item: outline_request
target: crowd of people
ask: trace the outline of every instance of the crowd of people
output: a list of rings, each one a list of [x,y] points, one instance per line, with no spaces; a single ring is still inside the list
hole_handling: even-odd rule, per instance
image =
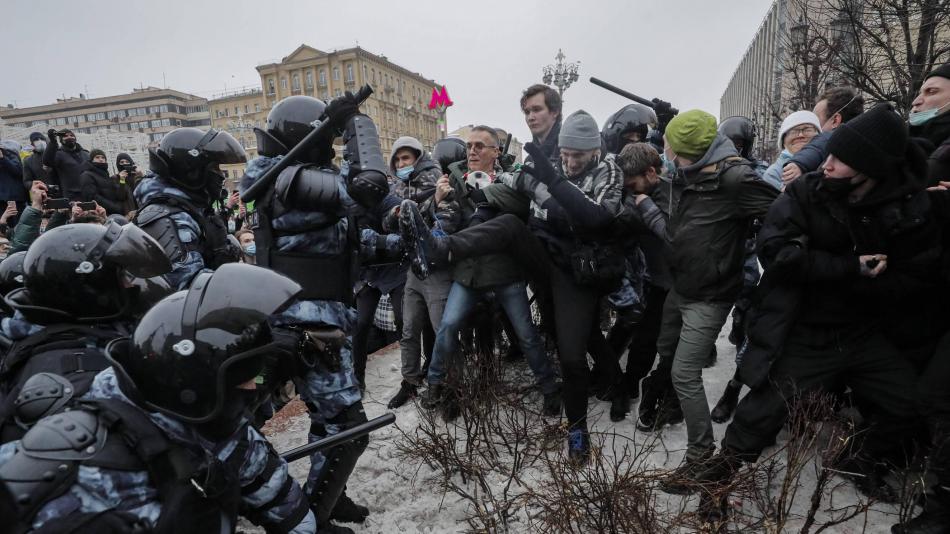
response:
[[[368,355],[379,346],[374,330],[381,299],[391,307],[401,353],[401,386],[387,404],[393,410],[437,410],[451,422],[467,400],[460,393],[473,349],[511,362],[523,358],[533,374],[540,417],[566,420],[566,454],[577,467],[591,461],[588,398],[610,401],[610,420],[624,421],[637,400],[636,427],[641,432],[674,432],[685,421],[686,457],[659,487],[670,494],[721,489],[778,437],[794,402],[820,391],[860,414],[854,446],[835,461],[863,492],[888,499],[891,472],[927,468],[936,477],[918,516],[892,529],[900,533],[950,533],[950,315],[945,304],[950,289],[950,63],[928,74],[906,120],[888,103],[867,104],[853,87],[828,87],[812,110],[793,111],[780,123],[776,160],[756,160],[756,126],[746,117],[716,118],[700,109],[674,113],[666,103],[625,105],[601,125],[583,109],[565,116],[558,91],[541,84],[526,88],[519,103],[532,137],[524,164],[515,163],[499,130],[483,124],[427,148],[414,137],[400,137],[386,159],[374,124],[350,92],[328,102],[296,95],[276,103],[257,134],[259,157],[247,162],[243,148],[226,132],[181,128],[168,133],[150,153],[147,173],[126,154],[116,154],[113,175],[104,151],[83,149],[69,130],[30,134],[31,154],[23,159],[18,143],[0,140],[0,198],[8,203],[0,219],[0,291],[4,292],[0,343],[0,514],[13,532],[233,531],[239,514],[270,532],[353,532],[340,523],[365,521],[370,509],[346,496],[346,483],[369,440],[365,434],[311,454],[308,478],[301,487],[259,428],[297,394],[309,411],[311,443],[359,427],[368,420],[362,407]],[[731,316],[736,370],[711,412],[702,370],[718,362],[716,340]],[[239,189],[227,191],[220,165],[247,163]],[[729,422],[717,452],[712,422]],[[342,138],[342,165],[332,146]]]

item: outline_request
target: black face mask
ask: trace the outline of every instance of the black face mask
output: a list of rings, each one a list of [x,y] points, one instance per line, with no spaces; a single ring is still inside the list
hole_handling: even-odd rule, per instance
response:
[[[72,148],[76,146],[76,142],[75,139],[65,139],[63,142],[64,146],[68,148]]]
[[[102,162],[92,162],[92,165],[99,169],[108,171],[108,163]]]
[[[828,195],[836,198],[840,198],[846,196],[865,182],[867,178],[858,182],[854,183],[851,180],[858,176],[857,174],[852,176],[843,178],[832,178],[824,177],[821,182],[821,190],[825,191]]]

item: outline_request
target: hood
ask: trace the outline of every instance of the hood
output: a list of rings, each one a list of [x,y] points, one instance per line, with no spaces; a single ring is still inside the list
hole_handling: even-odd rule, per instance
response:
[[[718,162],[730,157],[735,157],[739,155],[734,145],[730,139],[722,134],[717,134],[706,153],[697,161],[691,165],[682,168],[683,173],[687,175],[687,179],[704,167]]]
[[[920,143],[911,138],[908,142],[905,151],[904,163],[898,174],[883,181],[873,188],[861,201],[857,202],[854,206],[871,206],[899,199],[925,190],[928,178],[927,157],[926,152]]]
[[[423,146],[420,141],[413,137],[407,136],[402,136],[395,141],[393,145],[389,160],[389,164],[390,174],[395,175],[396,170],[394,166],[394,159],[397,152],[404,148],[409,148],[416,152],[417,156],[417,160],[421,159],[426,153]]]
[[[132,163],[134,166],[135,162],[134,161],[129,154],[125,153],[119,153],[116,157],[115,161],[115,165],[118,170],[120,160],[125,159]]]

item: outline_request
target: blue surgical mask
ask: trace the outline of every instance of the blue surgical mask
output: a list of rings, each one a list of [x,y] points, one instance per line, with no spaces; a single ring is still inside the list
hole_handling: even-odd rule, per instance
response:
[[[243,249],[246,255],[251,256],[255,256],[256,254],[256,243],[251,243],[249,244],[244,246]]]
[[[677,167],[674,161],[666,157],[666,153],[665,152],[661,154],[661,160],[663,164],[664,174],[668,178],[672,178],[676,173]]]
[[[939,112],[950,103],[950,101],[942,106],[928,110],[909,113],[908,122],[911,126],[919,126],[924,124],[931,120],[941,113]]]
[[[399,179],[403,181],[407,181],[410,177],[414,170],[414,166],[410,165],[411,166],[404,167],[396,170],[396,174]]]

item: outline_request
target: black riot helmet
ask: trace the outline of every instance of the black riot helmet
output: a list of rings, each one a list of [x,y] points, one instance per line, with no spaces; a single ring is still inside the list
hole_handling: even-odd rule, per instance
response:
[[[133,401],[151,410],[159,411],[190,423],[209,423],[226,413],[237,394],[236,387],[254,378],[262,371],[266,357],[278,351],[279,345],[272,335],[268,320],[274,314],[284,309],[303,288],[288,278],[268,269],[239,263],[221,265],[215,272],[204,272],[195,277],[189,288],[166,297],[143,316],[130,339],[114,341],[107,348],[107,356],[114,366],[122,389]]]
[[[134,225],[121,226],[111,222],[106,225],[83,223],[61,226],[47,231],[32,244],[23,260],[24,288],[12,291],[4,298],[7,304],[27,316],[30,320],[44,324],[52,322],[94,322],[121,317],[129,314],[139,291],[130,282],[130,277],[143,278],[156,277],[171,271],[171,264],[158,242]]]
[[[623,107],[608,118],[601,132],[607,152],[617,155],[629,141],[623,137],[632,132],[639,133],[639,142],[646,142],[650,131],[656,128],[657,118],[655,111],[651,107],[636,103],[632,103]]]
[[[23,286],[23,276],[24,272],[23,267],[24,259],[27,253],[26,251],[21,251],[9,255],[8,257],[0,261],[0,295],[4,295],[8,292]]]
[[[186,127],[173,130],[163,137],[158,148],[149,149],[150,170],[189,192],[202,194],[213,200],[217,199],[224,180],[218,166],[224,164],[238,164],[246,162],[245,150],[229,133],[212,129],[206,132],[197,128]]]
[[[467,151],[465,141],[458,137],[450,137],[441,139],[435,143],[431,152],[432,158],[438,162],[444,174],[449,174],[449,165],[459,161],[465,161],[467,158]]]
[[[258,151],[262,156],[273,157],[286,154],[315,128],[315,122],[323,118],[327,105],[323,101],[309,96],[298,95],[288,97],[280,101],[272,108],[267,117],[265,129],[254,128],[258,144]],[[328,164],[333,158],[332,139],[329,135],[326,140],[318,143],[301,158],[304,163]]]
[[[756,136],[756,130],[753,122],[748,118],[741,116],[732,116],[723,120],[718,128],[718,132],[731,140],[736,147],[741,157],[746,159],[750,159]]]

